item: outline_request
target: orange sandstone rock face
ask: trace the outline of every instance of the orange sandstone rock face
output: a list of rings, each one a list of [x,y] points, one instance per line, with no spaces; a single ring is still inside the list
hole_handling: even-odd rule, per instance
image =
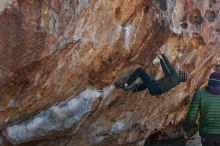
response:
[[[186,1],[134,0],[112,1],[98,0],[39,0],[2,0],[0,4],[0,93],[0,123],[2,132],[7,141],[14,144],[43,146],[57,145],[61,146],[68,145],[74,146],[99,145],[107,146],[128,145],[143,145],[148,136],[155,131],[165,131],[172,124],[177,124],[184,118],[187,108],[183,101],[192,95],[194,89],[205,85],[208,77],[216,61],[219,57],[220,27],[219,14],[220,2],[213,2],[205,0],[198,1],[190,0]],[[154,54],[162,45],[166,46],[165,52],[176,68],[187,70],[191,74],[189,82],[181,84],[167,93],[160,96],[150,96],[148,92],[134,93],[130,92],[126,93],[119,89],[114,89],[113,83],[129,76],[135,68],[142,67],[158,79],[163,75],[158,62]]]

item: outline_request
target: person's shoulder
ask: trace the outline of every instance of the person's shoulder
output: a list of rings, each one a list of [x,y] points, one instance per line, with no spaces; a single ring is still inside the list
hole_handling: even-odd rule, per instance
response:
[[[199,97],[206,96],[210,94],[211,94],[211,93],[207,91],[205,87],[201,88],[198,88],[196,91],[197,96]]]
[[[194,97],[201,97],[201,95],[202,95],[205,91],[206,93],[205,88],[196,88],[194,93]]]
[[[205,88],[197,88],[196,91],[199,92],[205,92],[206,91]]]

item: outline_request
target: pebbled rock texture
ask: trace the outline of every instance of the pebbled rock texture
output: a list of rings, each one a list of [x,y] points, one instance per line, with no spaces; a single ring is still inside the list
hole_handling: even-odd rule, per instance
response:
[[[177,126],[184,118],[193,93],[195,88],[205,86],[209,75],[215,65],[220,58],[220,20],[219,22],[220,1],[214,0],[113,0],[0,0],[0,7],[0,127],[2,131],[2,145],[19,144],[23,146],[55,146],[135,146],[144,144],[149,135],[157,131],[162,131],[174,138],[179,132]],[[114,82],[123,81],[138,67],[142,67],[158,79],[163,76],[158,60],[155,53],[161,46],[165,46],[165,53],[177,69],[187,70],[190,74],[190,80],[186,83],[182,83],[175,88],[160,96],[152,96],[146,91],[137,93],[125,92],[114,87]]]

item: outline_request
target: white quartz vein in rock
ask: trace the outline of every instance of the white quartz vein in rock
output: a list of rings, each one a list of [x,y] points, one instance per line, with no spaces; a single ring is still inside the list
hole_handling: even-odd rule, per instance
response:
[[[111,93],[114,88],[114,85],[112,85],[107,87],[102,90],[91,89],[87,89],[82,92],[76,96],[74,96],[70,99],[66,101],[60,103],[51,107],[46,110],[41,112],[34,116],[26,120],[11,126],[7,127],[3,132],[3,133],[12,143],[17,144],[25,142],[45,136],[54,132],[60,132],[65,131],[65,130],[70,128],[79,122],[81,118],[91,111],[91,106],[93,102],[99,98],[105,98]]]

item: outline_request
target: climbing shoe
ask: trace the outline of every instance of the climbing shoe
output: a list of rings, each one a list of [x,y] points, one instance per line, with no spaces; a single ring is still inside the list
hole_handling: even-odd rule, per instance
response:
[[[126,85],[126,83],[115,83],[115,87],[120,88],[124,90],[126,92],[129,90]]]
[[[122,88],[122,89],[126,88],[125,83],[115,83],[115,86],[118,88]]]

